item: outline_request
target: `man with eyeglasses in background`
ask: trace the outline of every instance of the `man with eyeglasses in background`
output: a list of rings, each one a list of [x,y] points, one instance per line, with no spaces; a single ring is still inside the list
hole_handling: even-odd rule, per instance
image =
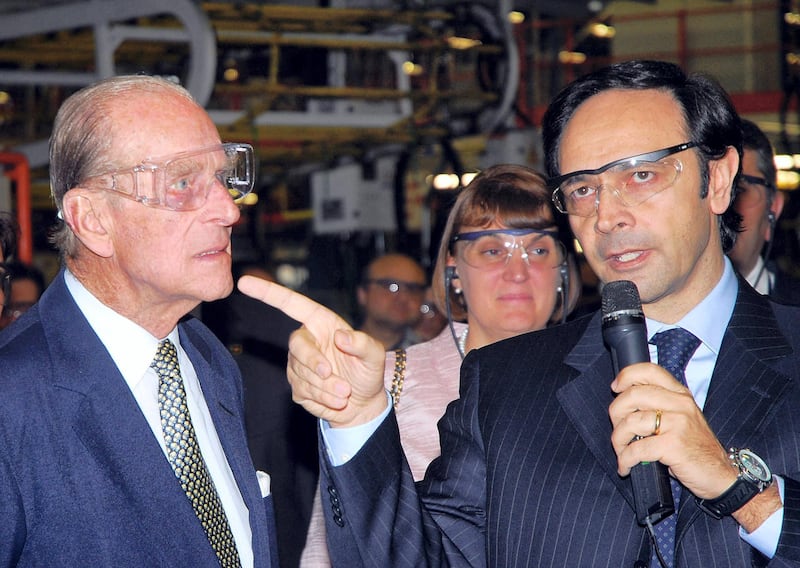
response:
[[[768,138],[754,122],[742,118],[743,148],[742,170],[738,184],[738,191],[733,206],[742,217],[742,230],[738,235],[735,244],[728,254],[734,266],[758,292],[769,295],[778,302],[794,304],[800,303],[800,281],[782,269],[771,255],[774,243],[777,223],[785,205],[785,194],[776,189],[777,177],[773,148]]]
[[[227,296],[231,291],[231,228],[241,215],[235,200],[254,190],[254,151],[246,144],[222,144],[213,121],[184,88],[162,78],[123,75],[99,82],[68,97],[56,116],[50,143],[50,182],[60,222],[52,239],[62,255],[63,268],[35,306],[0,337],[0,566],[278,566],[269,479],[253,467],[246,443],[241,376],[228,350],[197,320],[186,315],[201,302]]]
[[[422,316],[421,308],[424,298],[427,284],[425,271],[417,261],[404,254],[390,253],[375,258],[367,265],[360,285],[357,290],[357,301],[363,313],[363,318],[359,329],[381,342],[387,351],[407,347],[421,341],[414,333],[412,328]]]
[[[460,398],[449,405],[439,424],[441,456],[429,466],[424,480],[416,485],[403,456],[391,400],[374,374],[384,363],[383,354],[367,336],[344,329],[336,315],[291,290],[253,279],[240,281],[241,290],[279,307],[305,325],[291,337],[288,373],[294,399],[321,419],[321,488],[329,502],[325,508],[329,550],[335,566],[635,567],[682,566],[713,567],[800,566],[800,384],[800,337],[796,332],[800,308],[778,304],[755,292],[734,270],[725,253],[734,243],[740,219],[731,206],[740,165],[741,137],[739,118],[725,91],[709,77],[686,74],[674,63],[628,60],[588,74],[568,85],[551,103],[543,119],[543,147],[554,200],[565,214],[590,266],[607,287],[620,280],[635,284],[641,298],[641,337],[635,339],[644,356],[617,373],[604,340],[602,312],[470,351],[461,367]],[[666,489],[642,493],[638,516],[630,469],[659,461],[667,468]],[[640,314],[625,301],[612,315]]]

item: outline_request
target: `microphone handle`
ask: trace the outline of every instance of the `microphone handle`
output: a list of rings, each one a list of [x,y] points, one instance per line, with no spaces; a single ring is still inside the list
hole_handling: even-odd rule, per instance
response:
[[[636,519],[642,525],[655,524],[674,513],[674,505],[668,469],[662,462],[654,462],[643,462],[632,467],[630,475],[633,490]],[[651,361],[646,339],[642,341],[618,340],[624,335],[631,333],[631,329],[624,326],[604,329],[604,336],[610,348],[615,376],[619,373],[620,369],[634,363]],[[642,437],[636,436],[634,441]]]

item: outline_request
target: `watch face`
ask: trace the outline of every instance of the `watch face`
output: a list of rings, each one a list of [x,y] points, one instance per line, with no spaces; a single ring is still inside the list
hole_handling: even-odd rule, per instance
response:
[[[761,481],[766,482],[770,480],[771,476],[770,472],[764,461],[755,454],[745,449],[739,451],[739,458],[742,465],[746,472],[755,479]]]

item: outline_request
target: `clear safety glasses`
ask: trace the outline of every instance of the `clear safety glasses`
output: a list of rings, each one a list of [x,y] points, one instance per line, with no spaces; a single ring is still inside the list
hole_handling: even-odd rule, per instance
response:
[[[548,184],[555,189],[552,194],[552,201],[560,212],[581,217],[590,217],[596,214],[600,198],[601,189],[608,189],[627,207],[635,206],[670,187],[676,182],[682,170],[682,161],[671,156],[695,146],[694,142],[687,142],[682,144],[635,156],[614,161],[597,169],[576,171],[551,179]]]
[[[470,266],[480,269],[491,269],[505,266],[511,258],[515,250],[519,249],[522,259],[530,266],[554,268],[564,263],[566,256],[566,250],[556,231],[533,229],[507,229],[475,231],[457,234],[450,240],[453,245],[463,243],[460,253],[463,260]]]
[[[87,183],[88,187],[112,191],[151,207],[182,211],[194,210],[203,206],[214,184],[219,183],[228,191],[234,201],[238,201],[253,190],[255,182],[255,163],[253,147],[248,144],[226,143],[220,145],[184,152],[161,158],[147,159],[133,167],[103,174],[92,178]]]

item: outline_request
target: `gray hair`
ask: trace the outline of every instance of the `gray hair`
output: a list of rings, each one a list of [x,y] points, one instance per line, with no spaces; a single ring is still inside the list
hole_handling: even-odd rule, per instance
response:
[[[64,195],[71,189],[77,187],[90,178],[128,165],[115,162],[115,157],[110,154],[116,132],[113,126],[113,110],[119,107],[119,99],[139,94],[172,94],[194,100],[186,89],[166,79],[142,75],[115,76],[114,77],[100,81],[78,91],[65,100],[56,115],[49,150],[51,195],[60,213]],[[64,257],[74,258],[78,251],[75,235],[66,223],[59,222],[51,235],[50,240]]]

